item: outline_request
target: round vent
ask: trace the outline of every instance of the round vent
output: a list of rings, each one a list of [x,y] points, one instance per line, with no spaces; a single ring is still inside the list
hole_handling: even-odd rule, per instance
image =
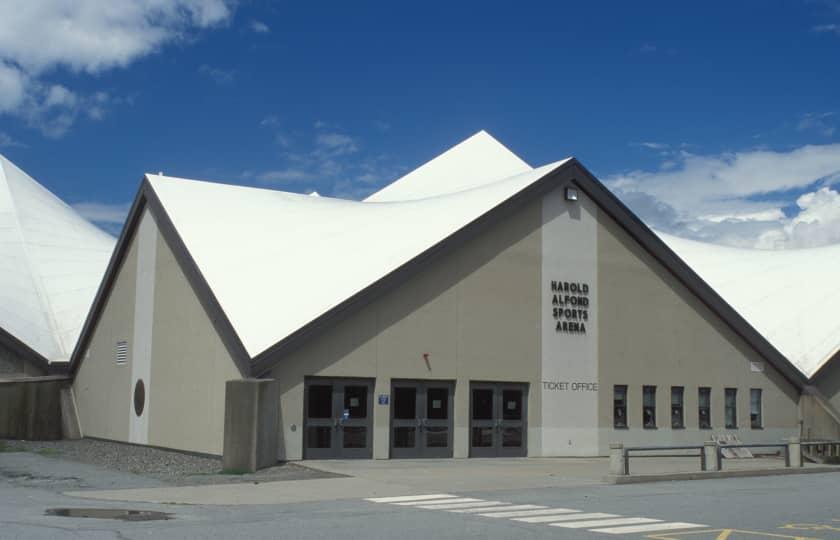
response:
[[[142,415],[144,409],[145,401],[145,389],[143,381],[139,378],[135,384],[133,402],[134,400],[134,408],[135,412],[138,417]]]

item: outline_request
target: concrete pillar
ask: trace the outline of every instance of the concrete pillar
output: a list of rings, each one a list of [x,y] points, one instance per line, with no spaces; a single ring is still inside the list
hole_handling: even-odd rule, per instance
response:
[[[716,442],[712,441],[706,441],[705,440],[703,450],[705,458],[706,471],[720,471],[720,464],[717,457],[718,453],[718,446]]]
[[[624,444],[612,443],[610,446],[610,474],[615,475],[627,475],[628,473],[626,466],[625,468],[624,451]]]
[[[803,465],[802,461],[801,446],[800,440],[797,436],[792,438],[788,439],[788,445],[789,467],[802,467]]]
[[[61,416],[61,431],[63,439],[82,439],[82,432],[72,386],[69,384],[60,388],[59,393]]]
[[[254,472],[259,469],[274,465],[277,461],[279,417],[279,387],[277,381],[270,379],[240,379],[226,382],[224,439],[223,454],[223,470],[233,472]]]

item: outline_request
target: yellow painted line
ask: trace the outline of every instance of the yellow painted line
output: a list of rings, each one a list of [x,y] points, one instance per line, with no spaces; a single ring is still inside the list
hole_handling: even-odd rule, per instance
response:
[[[707,529],[698,531],[690,531],[650,535],[645,538],[652,540],[678,540],[687,536],[708,535],[707,538],[717,540],[728,540],[733,533],[735,538],[742,535],[763,538],[782,538],[792,540],[820,540],[820,539],[812,537],[786,535],[761,531],[755,531],[735,529]]]

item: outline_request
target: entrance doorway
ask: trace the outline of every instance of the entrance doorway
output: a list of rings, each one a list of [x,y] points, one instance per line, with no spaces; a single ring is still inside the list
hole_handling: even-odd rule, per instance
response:
[[[304,458],[311,459],[353,458],[372,458],[372,407],[373,381],[364,379],[340,379],[310,378],[305,381],[305,395]]]
[[[431,458],[452,457],[453,439],[452,404],[453,386],[452,382],[410,381],[394,381],[392,385],[391,436],[391,458]]]
[[[526,411],[527,395],[527,385],[512,383],[472,383],[470,390],[470,457],[523,457],[527,455],[527,415]]]

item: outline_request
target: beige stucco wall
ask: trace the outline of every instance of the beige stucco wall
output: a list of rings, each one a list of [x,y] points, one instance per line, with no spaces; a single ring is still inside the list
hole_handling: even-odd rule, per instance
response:
[[[627,444],[663,444],[708,441],[710,434],[734,433],[744,441],[767,442],[798,434],[798,391],[680,283],[608,216],[599,215],[598,252],[599,373],[600,377],[599,408],[601,453],[606,453],[610,442],[623,442]],[[628,384],[628,416],[630,429],[613,430],[613,387],[617,384]],[[657,389],[657,430],[642,429],[642,385],[655,385]],[[670,395],[672,385],[685,387],[684,416],[686,429],[671,430]],[[712,430],[698,430],[698,390],[700,386],[711,387]],[[738,430],[724,430],[724,391],[726,387],[737,388]],[[750,430],[750,388],[762,388],[764,430]],[[751,361],[763,364],[764,373],[751,370]]]
[[[131,400],[130,378],[131,344],[134,328],[135,293],[136,285],[137,253],[136,244],[133,239],[119,271],[104,308],[97,322],[73,384],[74,393],[76,397],[79,418],[83,435],[121,441],[128,441]],[[120,341],[127,341],[129,345],[128,364],[116,365],[116,344]]]
[[[148,444],[158,446],[212,454],[222,454],[225,382],[241,376],[161,233],[155,227],[156,243],[150,380],[146,384],[148,424]],[[89,345],[88,351],[79,369],[74,385],[84,435],[120,441],[129,441],[129,423],[132,418],[131,353],[125,366],[115,364],[115,343],[121,340],[129,341],[129,352],[134,329],[137,262],[137,239],[133,238]]]
[[[420,273],[312,339],[301,348],[284,357],[272,373],[281,384],[281,457],[300,460],[302,453],[304,376],[340,376],[376,378],[375,394],[391,394],[391,379],[439,379],[455,381],[454,412],[454,457],[468,456],[469,381],[529,382],[529,427],[540,425],[537,387],[540,381],[540,239],[541,201],[535,201],[453,252],[427,265]],[[374,404],[374,457],[385,458],[389,456],[389,407]],[[539,448],[538,432],[529,429],[529,448]],[[429,368],[424,362],[422,353],[429,353]]]
[[[227,380],[242,378],[239,371],[221,340],[162,235],[158,232],[155,278],[151,381],[149,387],[149,445],[221,455],[223,446],[225,384]]]

